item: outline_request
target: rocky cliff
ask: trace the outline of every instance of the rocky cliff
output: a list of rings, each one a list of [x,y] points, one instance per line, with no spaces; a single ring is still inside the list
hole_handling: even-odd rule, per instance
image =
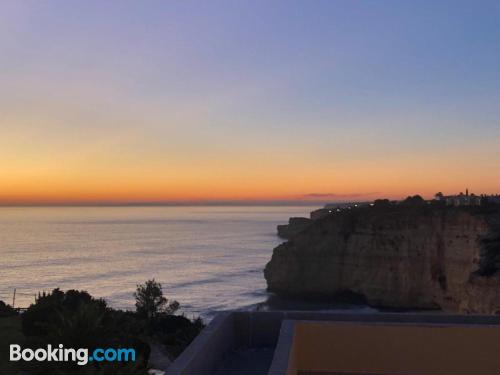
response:
[[[289,219],[288,224],[278,225],[277,228],[278,236],[282,238],[287,239],[293,237],[306,229],[311,225],[312,221],[311,219],[298,217],[293,217]]]
[[[296,234],[287,242],[274,249],[273,255],[264,272],[269,291],[284,295],[304,296],[310,298],[330,298],[346,292],[361,296],[372,306],[397,308],[420,309],[440,308],[444,310],[477,313],[500,313],[500,215],[496,212],[486,212],[476,209],[434,207],[397,207],[382,209],[369,207],[361,209],[336,213],[315,221],[308,227]]]

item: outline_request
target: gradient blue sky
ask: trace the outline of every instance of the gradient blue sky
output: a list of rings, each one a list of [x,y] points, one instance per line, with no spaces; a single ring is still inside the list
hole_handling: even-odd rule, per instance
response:
[[[216,199],[300,199],[314,194],[336,198],[389,196],[397,197],[416,192],[429,195],[439,190],[454,192],[469,186],[479,193],[500,191],[500,105],[500,3],[492,1],[80,1],[2,1],[0,9],[0,202],[114,201]]]

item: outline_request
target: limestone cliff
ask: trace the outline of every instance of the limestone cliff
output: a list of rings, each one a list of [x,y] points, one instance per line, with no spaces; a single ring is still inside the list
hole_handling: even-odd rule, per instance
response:
[[[382,307],[427,309],[431,308],[474,313],[500,313],[500,215],[496,212],[483,213],[479,210],[452,208],[410,207],[396,207],[387,209],[367,208],[336,213],[312,222],[310,226],[294,236],[287,242],[274,249],[273,255],[264,272],[269,291],[280,294],[323,298],[346,292],[350,292],[363,296],[370,305]]]
[[[277,226],[277,232],[280,237],[285,239],[289,239],[298,234],[306,229],[311,225],[312,221],[311,219],[298,217],[293,217],[289,219],[288,224],[280,225]]]

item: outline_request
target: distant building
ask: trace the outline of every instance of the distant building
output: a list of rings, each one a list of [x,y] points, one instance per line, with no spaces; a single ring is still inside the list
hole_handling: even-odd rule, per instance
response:
[[[461,192],[461,193],[457,195],[445,196],[441,193],[436,194],[435,198],[439,201],[445,202],[447,206],[477,206],[481,205],[482,200],[482,196],[476,195],[474,193],[470,194],[468,189],[466,189],[466,193]]]
[[[498,204],[500,204],[500,195],[496,194],[494,195],[486,195],[484,196],[485,200],[489,203]]]

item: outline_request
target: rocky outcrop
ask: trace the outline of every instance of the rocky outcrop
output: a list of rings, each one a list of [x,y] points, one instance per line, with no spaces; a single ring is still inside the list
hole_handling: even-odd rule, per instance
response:
[[[288,224],[282,225],[277,225],[277,231],[280,238],[289,239],[293,237],[309,227],[313,221],[310,219],[299,217],[293,217],[289,219]]]
[[[487,213],[465,208],[399,207],[380,209],[371,207],[333,214],[312,222],[310,226],[294,236],[287,242],[274,249],[273,255],[264,272],[269,291],[283,295],[291,295],[312,298],[330,298],[339,294],[351,293],[364,297],[367,303],[373,306],[410,309],[426,309],[439,308],[444,310],[477,313],[500,313],[500,215],[496,212]]]

